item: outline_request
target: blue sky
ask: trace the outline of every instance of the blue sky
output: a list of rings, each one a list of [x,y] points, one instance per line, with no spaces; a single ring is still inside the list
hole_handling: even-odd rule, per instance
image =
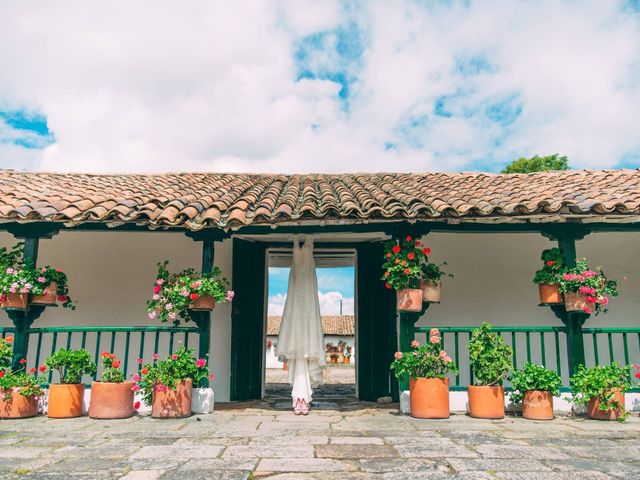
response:
[[[517,157],[556,153],[567,154],[572,165],[579,168],[639,167],[640,137],[636,113],[640,108],[640,3],[636,0],[534,0],[485,2],[470,0],[399,0],[395,2],[344,0],[273,2],[266,0],[239,1],[222,9],[214,2],[195,0],[189,10],[167,0],[142,0],[133,6],[125,2],[83,2],[83,6],[40,4],[37,17],[26,2],[7,2],[0,4],[0,59],[4,68],[0,81],[0,167],[87,171],[266,171],[297,172],[322,171],[497,171]]]
[[[339,301],[343,300],[343,314],[353,314],[355,280],[353,267],[342,267],[340,268],[317,268],[316,272],[318,280],[318,286],[321,309],[321,313],[326,315],[339,313]],[[289,268],[271,268],[269,270],[268,296],[269,300],[269,315],[280,315],[283,307],[288,287]]]

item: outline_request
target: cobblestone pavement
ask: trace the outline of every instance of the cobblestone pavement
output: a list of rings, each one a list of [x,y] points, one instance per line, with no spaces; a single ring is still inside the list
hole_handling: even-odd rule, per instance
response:
[[[44,417],[15,421],[0,421],[0,479],[101,479],[122,478],[128,480],[193,480],[206,479],[237,480],[267,478],[271,480],[344,479],[525,479],[640,479],[640,419],[636,416],[625,423],[589,421],[583,418],[561,417],[551,422],[535,422],[512,417],[497,421],[476,420],[460,414],[447,420],[427,421],[400,415],[394,405],[359,404],[359,408],[314,409],[308,417],[296,417],[291,412],[258,407],[253,404],[221,406],[215,413],[178,420],[155,420],[144,416],[118,421],[98,421],[85,418],[52,421]]]

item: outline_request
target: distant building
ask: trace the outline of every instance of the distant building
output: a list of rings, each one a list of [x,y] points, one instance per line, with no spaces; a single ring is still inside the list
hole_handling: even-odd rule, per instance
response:
[[[355,321],[353,315],[344,315],[340,316],[322,316],[323,331],[325,336],[325,347],[327,355],[327,363],[331,363],[331,355],[337,355],[337,363],[355,363]],[[275,353],[281,321],[281,316],[269,316],[267,320],[266,361],[266,368],[282,368],[282,362],[278,361]],[[335,346],[338,351],[334,352],[328,351],[327,344]],[[344,342],[344,348],[340,351],[340,342]],[[350,355],[345,355],[345,351],[349,351]],[[346,356],[350,360],[345,360]]]

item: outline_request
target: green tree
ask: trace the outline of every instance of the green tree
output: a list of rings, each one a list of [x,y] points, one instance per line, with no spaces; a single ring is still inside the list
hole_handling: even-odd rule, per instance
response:
[[[516,173],[528,173],[555,170],[569,170],[568,160],[566,156],[561,156],[557,154],[550,155],[541,157],[537,155],[533,157],[529,158],[522,157],[514,161],[503,169],[501,173],[511,174]]]

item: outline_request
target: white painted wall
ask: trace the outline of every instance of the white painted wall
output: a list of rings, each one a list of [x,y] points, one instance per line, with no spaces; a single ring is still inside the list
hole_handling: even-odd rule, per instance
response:
[[[174,269],[200,266],[201,244],[179,233],[63,232],[49,240],[41,240],[39,263],[55,265],[65,270],[70,278],[72,295],[78,302],[78,310],[50,309],[33,326],[76,325],[152,325],[156,323],[147,317],[145,303],[150,294],[157,262],[167,258]],[[449,234],[430,234],[423,239],[432,250],[432,261],[449,261],[448,269],[456,278],[444,280],[442,304],[432,306],[421,321],[420,325],[476,325],[484,320],[499,325],[533,324],[542,325],[560,325],[558,321],[547,308],[538,307],[537,288],[530,280],[538,267],[540,251],[555,244],[538,234]],[[626,275],[629,279],[622,287],[622,296],[611,303],[610,314],[590,319],[586,326],[639,326],[640,292],[640,233],[609,233],[591,235],[578,243],[578,254],[588,256],[593,266],[601,264],[610,276],[619,278]],[[213,384],[217,401],[229,401],[231,322],[231,308],[226,304],[215,308],[212,325],[211,366],[217,377]],[[216,243],[215,262],[231,280],[232,241]],[[14,241],[10,235],[1,233],[0,245],[11,245]],[[631,362],[640,363],[640,355],[634,342]],[[2,315],[0,325],[10,325],[10,321]]]

